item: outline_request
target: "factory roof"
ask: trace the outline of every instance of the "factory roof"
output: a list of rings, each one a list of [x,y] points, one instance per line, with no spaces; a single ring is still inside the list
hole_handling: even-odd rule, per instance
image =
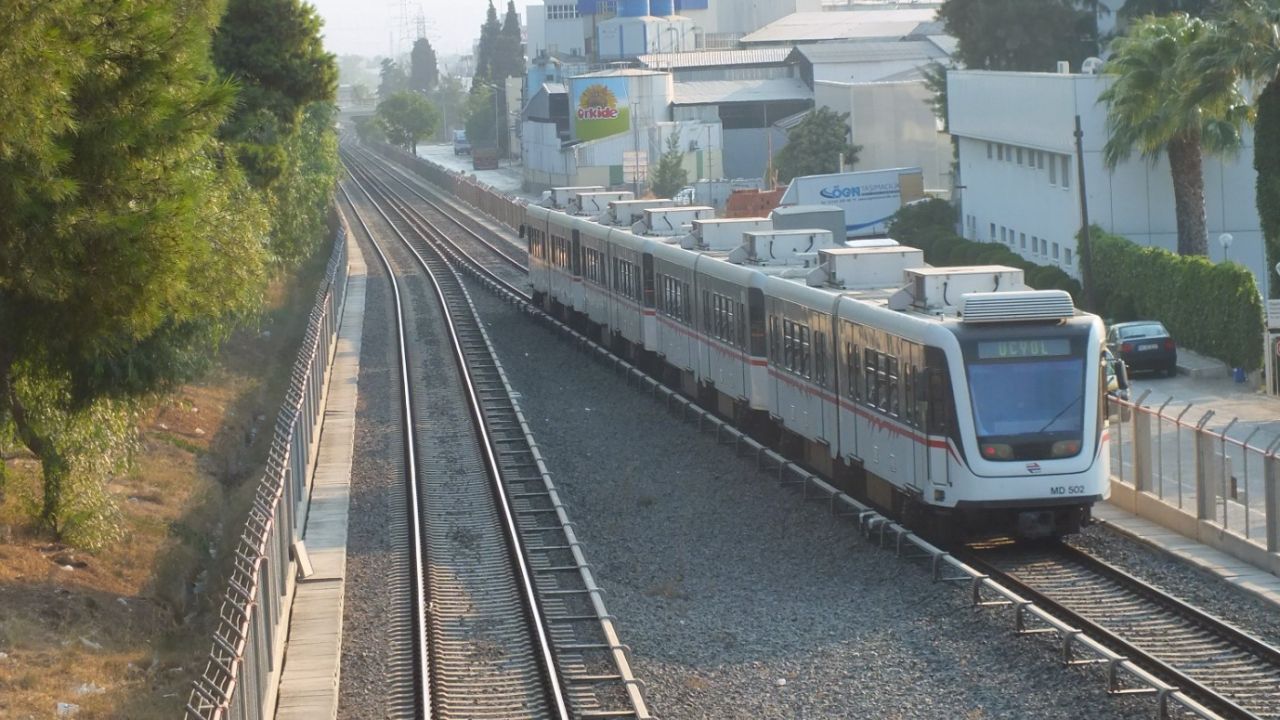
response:
[[[782,47],[759,48],[730,50],[709,50],[689,52],[650,54],[637,56],[637,61],[644,67],[655,70],[776,64],[782,64],[790,56],[790,48]]]
[[[859,10],[824,12],[795,12],[741,38],[742,44],[763,43],[794,43],[832,40],[885,39],[911,36],[943,34],[934,9],[905,8],[886,10]]]
[[[814,64],[851,63],[897,61],[926,61],[946,57],[946,53],[936,44],[929,40],[876,40],[874,41],[834,42],[824,42],[797,46],[793,51]]]
[[[623,68],[614,68],[575,75],[572,77],[615,77],[638,76],[651,76],[665,74],[653,70],[621,67]]]
[[[681,82],[674,83],[674,105],[716,105],[741,102],[772,102],[794,100],[813,100],[813,92],[802,80],[791,78],[779,78],[762,80],[703,81]]]

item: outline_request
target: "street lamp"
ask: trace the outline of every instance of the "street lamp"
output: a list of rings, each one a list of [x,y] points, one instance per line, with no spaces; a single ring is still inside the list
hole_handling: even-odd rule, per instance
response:
[[[1224,262],[1229,261],[1229,250],[1230,246],[1233,241],[1233,236],[1229,233],[1225,232],[1219,235],[1218,240],[1223,249],[1224,257]]]

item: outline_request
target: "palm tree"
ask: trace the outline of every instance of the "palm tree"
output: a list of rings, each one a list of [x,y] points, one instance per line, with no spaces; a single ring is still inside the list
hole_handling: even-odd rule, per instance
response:
[[[1185,255],[1208,255],[1201,153],[1228,153],[1240,148],[1240,130],[1247,117],[1247,107],[1235,84],[1221,84],[1214,92],[1207,92],[1194,73],[1193,48],[1206,41],[1212,29],[1209,24],[1181,13],[1160,17],[1147,17],[1132,26],[1128,35],[1115,40],[1105,70],[1116,78],[1099,98],[1108,105],[1108,140],[1104,148],[1104,162],[1112,171],[1135,150],[1152,163],[1164,152],[1169,158],[1175,201],[1179,253]]]
[[[1198,81],[1197,94],[1201,96],[1219,95],[1227,88],[1239,87],[1242,80],[1254,88],[1261,87],[1251,111],[1255,114],[1254,165],[1258,175],[1255,193],[1264,239],[1268,269],[1280,260],[1280,0],[1232,0],[1226,14],[1215,24],[1214,31],[1194,50],[1192,61]],[[1271,298],[1280,297],[1280,283],[1269,283]]]

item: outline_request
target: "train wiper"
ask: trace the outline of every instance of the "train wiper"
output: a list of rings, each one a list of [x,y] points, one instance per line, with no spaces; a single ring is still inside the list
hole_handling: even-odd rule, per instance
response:
[[[1044,426],[1037,431],[1037,434],[1045,431],[1050,427],[1069,409],[1083,398],[1083,392],[1074,399],[1053,416],[1053,418]]]

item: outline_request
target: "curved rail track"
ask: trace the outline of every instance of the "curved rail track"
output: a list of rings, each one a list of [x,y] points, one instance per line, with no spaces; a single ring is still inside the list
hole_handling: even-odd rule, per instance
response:
[[[684,406],[683,415],[696,414],[700,429],[705,421],[716,428],[717,439],[725,432],[755,449],[758,458],[773,457],[781,480],[785,473],[799,477],[808,497],[811,487],[830,498],[834,512],[841,504],[850,509],[837,511],[855,517],[865,534],[879,535],[881,544],[892,543],[904,557],[929,559],[936,581],[968,585],[975,606],[1013,608],[1016,631],[1019,635],[1054,634],[1060,641],[1064,662],[1071,664],[1104,664],[1108,669],[1108,682],[1113,694],[1152,693],[1157,699],[1161,717],[1175,716],[1261,718],[1280,717],[1280,664],[1268,659],[1278,651],[1210,619],[1205,626],[1191,620],[1158,620],[1155,609],[1139,610],[1138,600],[1120,598],[1098,589],[1109,581],[1107,572],[1095,569],[1074,578],[1041,579],[1060,589],[1082,588],[1073,601],[1085,612],[1073,612],[1055,602],[1052,594],[1041,593],[972,552],[952,553],[933,546],[904,527],[884,517],[731,428],[595,344],[596,354],[610,361],[636,379]],[[515,301],[529,303],[529,296],[519,284],[525,274],[511,280],[513,267],[499,274],[466,252],[420,214],[421,222],[431,226],[442,242],[451,242],[443,251],[469,266],[467,270]],[[432,209],[463,230],[469,238],[480,239],[477,233],[453,215],[468,212],[462,208],[430,200],[415,191]],[[1104,624],[1092,622],[1088,613],[1109,613],[1120,621],[1111,632]],[[1159,592],[1131,578],[1130,597]],[[1161,640],[1167,651],[1144,652],[1144,638]],[[1242,641],[1227,639],[1215,649],[1200,642],[1203,635],[1207,644],[1210,638],[1249,638]],[[551,320],[582,344],[591,342],[587,339],[555,320]],[[1022,558],[1025,568],[1044,568],[1034,556]],[[1207,616],[1184,605],[1191,615]]]
[[[421,694],[426,718],[648,718],[647,709],[562,505],[463,286],[413,213],[406,213],[359,169],[353,166],[352,181],[401,244],[393,249],[375,246],[396,286],[397,308],[404,308],[401,326],[405,416],[413,418],[412,447],[418,487],[413,512],[420,517],[423,557]],[[417,328],[419,337],[408,337],[405,327]]]
[[[975,548],[968,561],[1066,621],[1083,628],[1106,645],[1144,667],[1167,683],[1177,686],[1224,716],[1242,718],[1280,718],[1280,651],[1275,648],[1079,550],[1063,544],[1026,546],[995,543]]]

